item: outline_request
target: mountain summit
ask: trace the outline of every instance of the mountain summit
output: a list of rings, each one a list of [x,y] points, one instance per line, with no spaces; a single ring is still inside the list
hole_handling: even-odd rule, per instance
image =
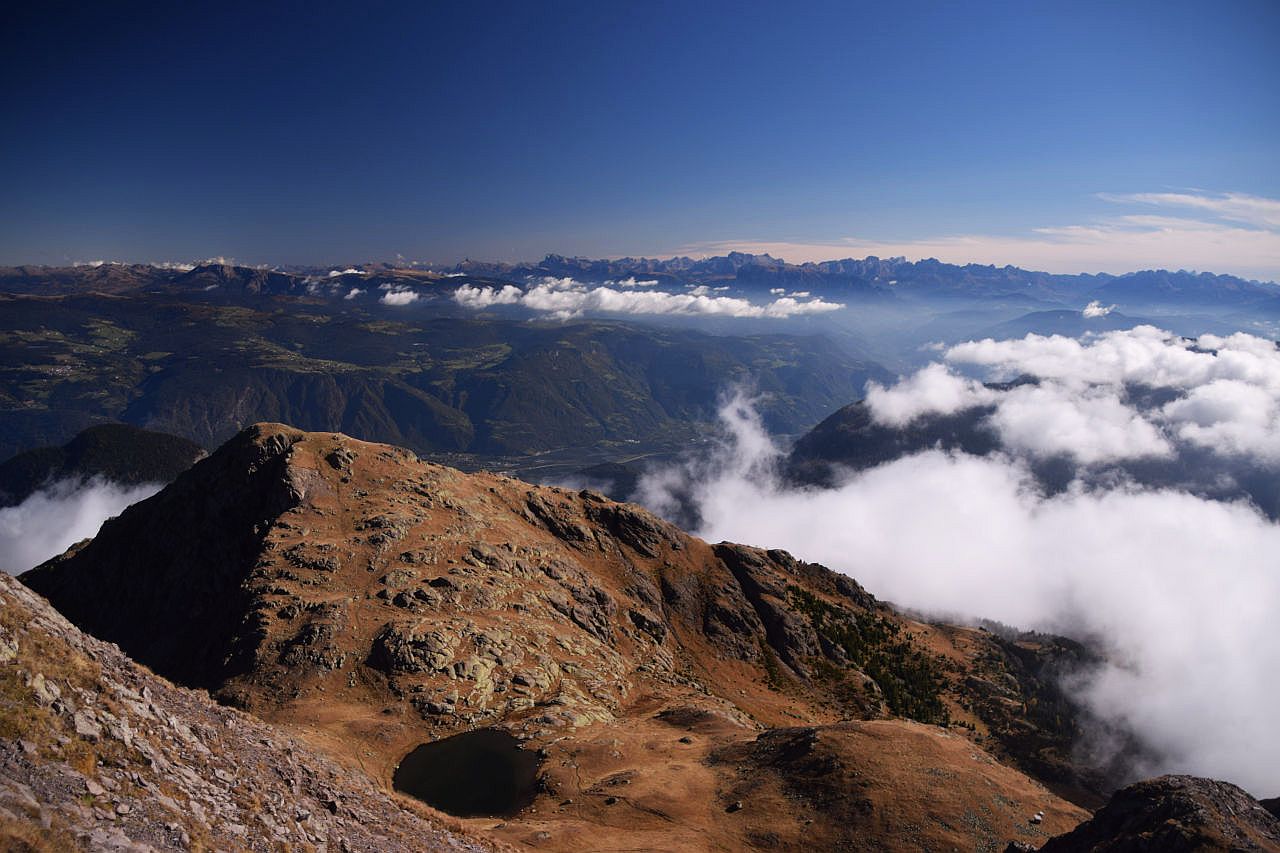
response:
[[[533,807],[504,822],[498,834],[516,842],[547,832],[558,849],[714,843],[739,848],[768,837],[782,845],[877,840],[892,847],[1039,841],[1077,825],[1087,814],[1074,803],[1098,803],[1106,781],[1072,764],[1071,750],[1082,729],[1077,708],[1055,686],[1059,669],[1089,665],[1090,653],[1070,641],[1031,635],[1006,640],[984,630],[916,622],[878,601],[850,578],[775,551],[699,541],[641,509],[591,492],[539,487],[492,474],[468,474],[419,460],[408,450],[260,423],[244,431],[156,495],[105,524],[98,536],[22,577],[74,621],[160,673],[267,719],[299,728],[345,761],[391,782],[417,745],[469,731],[497,730],[539,758]]]

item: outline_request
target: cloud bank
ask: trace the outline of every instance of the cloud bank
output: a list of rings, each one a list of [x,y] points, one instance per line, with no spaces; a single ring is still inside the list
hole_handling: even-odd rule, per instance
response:
[[[617,283],[625,289],[616,289],[608,284],[595,286],[567,278],[542,277],[533,279],[526,290],[510,285],[499,288],[464,285],[455,290],[453,298],[456,303],[467,308],[478,310],[500,305],[517,305],[559,319],[568,319],[591,313],[642,315],[664,315],[778,319],[803,315],[821,314],[841,309],[844,305],[817,298],[799,298],[795,295],[779,297],[761,306],[743,298],[713,295],[713,291],[706,288],[683,293],[646,289],[657,282]]]
[[[965,344],[946,353],[951,362],[981,363],[1021,374],[1033,366],[1052,382],[994,392],[937,364],[877,394],[876,415],[901,424],[920,411],[950,411],[976,403],[989,406],[1010,452],[981,457],[930,449],[844,478],[832,490],[798,489],[783,484],[775,472],[782,452],[766,435],[752,400],[738,396],[724,407],[725,440],[712,455],[642,477],[636,499],[672,517],[692,498],[704,538],[782,548],[853,576],[876,594],[904,606],[952,617],[992,619],[1027,628],[1102,642],[1110,663],[1075,691],[1099,718],[1139,733],[1159,758],[1132,773],[1186,772],[1234,781],[1261,797],[1280,793],[1280,738],[1275,738],[1273,709],[1280,706],[1280,636],[1273,617],[1280,604],[1280,527],[1244,501],[1220,502],[1172,488],[1143,488],[1124,478],[1074,485],[1047,497],[1020,454],[1068,452],[1086,461],[1143,453],[1165,453],[1180,440],[1202,442],[1216,453],[1248,453],[1252,465],[1270,465],[1280,364],[1270,342],[1239,336],[1184,341],[1149,328],[1082,343],[1052,337]],[[1182,396],[1144,416],[1115,391],[1124,381],[1141,379],[1179,390]]]
[[[118,514],[131,504],[151,496],[162,488],[161,483],[129,487],[96,479],[85,482],[70,480],[56,483],[33,494],[17,506],[0,509],[0,569],[15,575],[61,553],[78,541],[95,536],[103,521]]]
[[[1192,445],[1222,457],[1244,457],[1258,464],[1280,464],[1280,348],[1273,342],[1244,333],[1184,339],[1150,326],[1080,338],[1029,335],[1022,339],[969,341],[947,349],[943,359],[888,388],[872,382],[865,398],[875,421],[898,428],[925,414],[947,415],[978,406],[994,407],[988,421],[1009,451],[1039,457],[1065,455],[1085,464],[1173,455],[1178,444]],[[1031,379],[1036,381],[994,390],[958,372],[958,368],[982,368],[992,380]],[[1160,389],[1164,403],[1152,403],[1152,389]]]

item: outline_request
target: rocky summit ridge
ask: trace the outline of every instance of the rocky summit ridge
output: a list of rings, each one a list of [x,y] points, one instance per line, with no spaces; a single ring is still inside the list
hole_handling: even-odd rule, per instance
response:
[[[70,624],[45,601],[8,575],[0,572],[0,849],[27,851],[118,851],[201,850],[488,851],[495,845],[451,831],[427,810],[396,802],[363,773],[345,768],[318,750],[252,716],[212,702],[207,695],[172,685],[129,660],[117,646],[89,637]]]
[[[891,609],[846,576],[775,551],[700,541],[642,509],[590,492],[536,486],[492,474],[462,474],[397,448],[272,424],[248,428],[159,493],[105,524],[99,534],[21,578],[74,621],[160,674],[260,717],[354,772],[367,772],[386,787],[414,747],[465,732],[500,729],[538,759],[537,784],[526,807],[512,815],[468,817],[462,826],[500,840],[541,849],[1002,849],[1009,841],[1036,847],[1086,820],[1110,784],[1104,771],[1080,766],[1073,757],[1083,734],[1082,712],[1058,687],[1058,675],[1093,663],[1089,650],[1068,640],[922,622]]]
[[[1076,853],[1080,851],[1107,851],[1114,853],[1188,853],[1207,850],[1271,851],[1280,849],[1280,823],[1266,807],[1238,787],[1225,782],[1182,775],[1169,775],[1129,785],[1115,793],[1104,807],[1089,820],[1070,832],[1051,840],[1041,848],[1042,853]]]

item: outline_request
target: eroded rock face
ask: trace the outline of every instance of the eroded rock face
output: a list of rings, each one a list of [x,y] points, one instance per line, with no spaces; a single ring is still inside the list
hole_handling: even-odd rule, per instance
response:
[[[982,631],[919,623],[894,612],[848,578],[778,551],[701,542],[638,507],[612,502],[597,493],[538,487],[492,474],[468,475],[419,460],[402,450],[329,433],[304,433],[279,425],[258,425],[241,434],[166,489],[106,526],[99,538],[22,578],[68,613],[165,676],[210,689],[218,698],[266,718],[311,730],[345,760],[389,779],[397,762],[417,744],[482,726],[498,726],[546,753],[547,799],[573,785],[625,804],[618,778],[653,787],[654,811],[681,813],[685,806],[665,805],[673,789],[660,741],[697,752],[700,770],[680,779],[692,798],[710,798],[729,781],[711,751],[756,738],[769,727],[830,726],[843,721],[898,717],[936,724],[957,720],[956,743],[993,745],[977,683],[1002,683],[1001,709],[1025,702],[1024,680],[993,671],[1002,640]],[[586,827],[616,823],[588,810],[563,814],[564,837],[537,843],[567,849],[598,844]],[[681,745],[658,715],[681,707],[716,721],[703,740]],[[716,826],[728,848],[756,845],[743,817],[724,825],[720,811],[687,815],[699,832]],[[622,823],[634,846],[663,845],[639,829],[655,812],[641,810]],[[1044,741],[1025,737],[1028,755],[1043,749]],[[743,773],[766,773],[764,766],[746,760]],[[525,844],[516,822],[507,837]],[[742,815],[754,808],[744,789]],[[553,802],[539,800],[544,821]]]
[[[1121,789],[1089,820],[1070,832],[1053,838],[1041,848],[1042,853],[1082,853],[1105,850],[1109,853],[1189,853],[1193,851],[1280,851],[1280,821],[1260,803],[1241,789],[1229,783],[1196,777],[1171,775],[1140,782]]]
[[[791,575],[778,571],[779,566],[790,568],[796,564],[785,552],[764,553],[740,546],[722,544],[715,547],[716,553],[729,569],[761,621],[770,645],[793,671],[807,675],[811,673],[805,661],[825,656],[813,624],[788,603],[787,581]]]
[[[363,851],[480,851],[492,849],[487,842],[459,835],[401,808],[364,774],[344,767],[310,746],[243,713],[212,703],[207,696],[174,686],[135,665],[115,647],[86,636],[55,612],[46,601],[0,572],[0,647],[12,651],[0,663],[0,794],[0,849],[119,850],[225,849],[230,850],[319,849]]]

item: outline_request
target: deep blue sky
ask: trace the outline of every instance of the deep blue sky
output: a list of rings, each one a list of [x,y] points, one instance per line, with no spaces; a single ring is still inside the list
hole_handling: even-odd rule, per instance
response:
[[[91,259],[174,260],[223,255],[254,263],[321,263],[384,259],[528,258],[548,252],[595,255],[650,254],[725,244],[825,244],[851,237],[887,245],[957,235],[1027,235],[1033,227],[1084,225],[1112,215],[1188,213],[1161,205],[1100,200],[1096,194],[1233,192],[1280,199],[1280,3],[1270,0],[958,3],[428,3],[306,4],[265,2],[247,4],[31,4],[0,19],[0,64],[4,73],[0,171],[0,262],[60,262]]]

